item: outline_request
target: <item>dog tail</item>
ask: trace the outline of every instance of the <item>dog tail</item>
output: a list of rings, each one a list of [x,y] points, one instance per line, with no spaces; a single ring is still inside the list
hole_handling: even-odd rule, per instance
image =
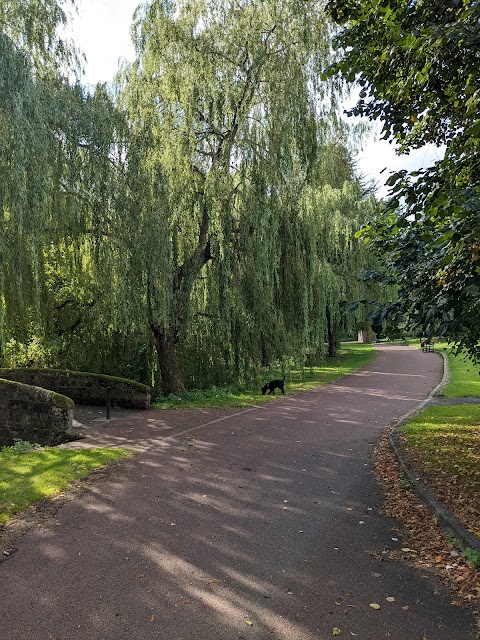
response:
[[[284,383],[285,380],[285,376],[284,374],[282,382],[283,381]]]

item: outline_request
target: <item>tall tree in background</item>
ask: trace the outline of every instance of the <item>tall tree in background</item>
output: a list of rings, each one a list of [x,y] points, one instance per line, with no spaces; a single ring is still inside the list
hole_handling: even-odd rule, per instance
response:
[[[362,2],[333,0],[327,4],[330,14],[341,27],[336,43],[343,48],[342,60],[330,68],[330,75],[340,73],[349,81],[357,81],[361,85],[360,101],[353,110],[354,114],[382,119],[384,138],[395,140],[405,152],[429,143],[446,146],[445,157],[431,168],[409,174],[404,171],[390,176],[391,198],[382,216],[373,222],[365,233],[375,247],[386,252],[389,278],[394,278],[399,285],[400,299],[387,310],[394,315],[405,315],[412,326],[429,334],[445,335],[461,349],[465,347],[473,357],[479,358],[480,265],[479,258],[480,224],[480,126],[479,112],[480,92],[480,5],[467,0],[398,2],[379,0]]]
[[[3,346],[6,339],[26,341],[38,335],[52,341],[76,322],[70,318],[63,327],[55,326],[56,313],[77,305],[80,316],[90,307],[98,291],[103,292],[108,281],[106,265],[111,252],[105,250],[105,237],[109,237],[114,219],[114,196],[116,190],[114,131],[118,124],[111,100],[100,85],[91,96],[71,77],[79,58],[73,47],[58,36],[59,28],[65,24],[67,17],[62,7],[74,4],[49,0],[5,0],[0,6],[0,185],[0,341]]]
[[[331,61],[330,28],[319,2],[263,1],[232,2],[197,0],[186,3],[155,0],[138,9],[132,30],[138,59],[121,71],[112,89],[100,85],[88,93],[70,72],[78,55],[57,37],[57,28],[64,20],[63,3],[50,0],[9,1],[1,4],[0,121],[0,212],[2,223],[0,241],[1,344],[7,344],[9,362],[32,364],[45,352],[44,363],[126,375],[151,383],[153,370],[160,375],[163,393],[179,392],[185,387],[253,381],[262,365],[317,362],[325,356],[325,341],[332,356],[341,334],[352,333],[363,317],[344,315],[345,302],[363,295],[356,273],[371,264],[367,249],[355,239],[355,232],[365,221],[372,206],[355,175],[349,149],[353,136],[337,115],[343,83],[319,80],[321,70]],[[157,364],[152,366],[152,347],[156,348]]]
[[[309,320],[324,327],[324,314],[308,311],[309,288],[315,280],[307,251],[308,230],[300,217],[305,190],[313,188],[319,148],[343,130],[336,117],[340,88],[335,81],[319,82],[320,71],[331,59],[329,24],[319,1],[286,2],[250,0],[242,3],[195,0],[187,3],[156,0],[139,9],[133,31],[138,61],[124,70],[119,91],[133,136],[128,149],[126,195],[131,207],[126,217],[133,246],[145,248],[134,256],[128,277],[138,291],[144,291],[143,304],[157,348],[164,393],[181,391],[185,380],[177,350],[186,339],[196,311],[222,319],[225,325],[224,337],[237,339],[230,357],[239,362],[238,350],[242,337],[267,358],[276,340],[283,340],[283,354],[305,346]],[[316,330],[315,339],[323,344],[324,331]]]

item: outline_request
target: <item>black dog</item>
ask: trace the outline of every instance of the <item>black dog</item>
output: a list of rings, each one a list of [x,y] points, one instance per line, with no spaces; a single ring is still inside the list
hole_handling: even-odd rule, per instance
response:
[[[262,393],[264,396],[268,390],[270,394],[274,394],[275,396],[275,388],[279,388],[284,396],[284,391],[284,387],[285,375],[282,380],[276,379],[278,380],[273,380],[266,383],[262,388]]]

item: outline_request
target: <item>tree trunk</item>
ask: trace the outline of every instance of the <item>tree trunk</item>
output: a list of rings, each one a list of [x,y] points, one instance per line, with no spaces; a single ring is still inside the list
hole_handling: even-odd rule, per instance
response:
[[[267,350],[264,337],[262,334],[261,341],[261,364],[262,368],[266,369],[269,368],[270,364],[270,359]]]
[[[334,330],[330,311],[328,307],[326,309],[327,328],[328,346],[328,357],[335,357],[337,354],[337,342],[336,335]]]
[[[152,324],[151,328],[154,335],[157,354],[161,377],[161,389],[164,396],[172,394],[178,394],[184,391],[183,375],[177,353],[177,338],[175,330],[165,331]]]

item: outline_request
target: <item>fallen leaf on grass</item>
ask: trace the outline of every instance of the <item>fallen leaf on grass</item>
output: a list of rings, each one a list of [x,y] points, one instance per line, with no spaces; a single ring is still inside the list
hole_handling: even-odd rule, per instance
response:
[[[381,608],[379,604],[375,603],[371,603],[369,606],[373,609],[377,610]]]
[[[403,533],[405,540],[402,550],[405,554],[404,558],[417,565],[434,571],[452,591],[456,600],[470,603],[470,594],[477,594],[474,598],[480,597],[480,574],[464,562],[463,558],[450,554],[459,552],[450,545],[445,534],[432,519],[430,511],[425,507],[419,507],[418,498],[414,495],[401,489],[400,485],[401,481],[400,471],[389,445],[386,432],[379,442],[376,450],[375,473],[382,486],[386,499],[382,509],[383,514],[401,519],[404,526]],[[430,488],[437,497],[448,506],[449,502],[453,504],[455,514],[469,523],[478,522],[479,509],[474,507],[479,503],[472,501],[469,491],[468,500],[463,502],[456,483],[451,481],[452,477],[434,473],[427,476]],[[414,448],[404,445],[413,468],[419,463],[415,456],[419,452]],[[453,565],[451,569],[445,570],[446,563]],[[392,557],[400,551],[389,551]]]

